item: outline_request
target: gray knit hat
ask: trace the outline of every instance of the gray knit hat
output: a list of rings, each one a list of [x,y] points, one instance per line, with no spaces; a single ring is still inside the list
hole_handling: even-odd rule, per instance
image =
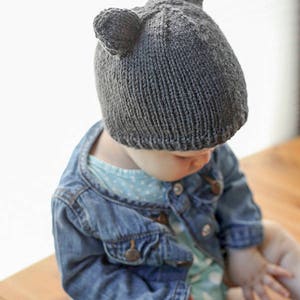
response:
[[[212,147],[231,138],[246,121],[248,112],[246,86],[242,70],[238,61],[228,42],[218,26],[202,9],[202,0],[150,0],[142,7],[136,7],[130,10],[126,9],[111,8],[101,11],[94,19],[94,28],[98,42],[95,53],[95,76],[97,90],[105,126],[112,138],[124,145],[135,148],[177,151],[196,150]]]

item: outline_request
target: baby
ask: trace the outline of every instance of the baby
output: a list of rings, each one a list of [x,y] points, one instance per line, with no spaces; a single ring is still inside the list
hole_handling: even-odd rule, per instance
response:
[[[254,202],[244,174],[240,171],[237,158],[226,143],[246,122],[248,113],[246,86],[242,70],[235,55],[219,27],[202,9],[202,0],[150,0],[142,7],[127,9],[112,8],[101,11],[94,20],[94,30],[99,41],[95,53],[95,72],[97,91],[101,106],[103,119],[90,128],[75,149],[52,198],[53,230],[56,254],[64,289],[74,300],[119,299],[163,300],[168,299],[218,300],[226,298],[227,285],[242,286],[246,300],[252,299],[255,292],[261,299],[268,299],[264,287],[268,286],[281,295],[288,296],[289,292],[280,282],[293,276],[270,254],[271,242],[262,247],[264,239],[260,208]]]

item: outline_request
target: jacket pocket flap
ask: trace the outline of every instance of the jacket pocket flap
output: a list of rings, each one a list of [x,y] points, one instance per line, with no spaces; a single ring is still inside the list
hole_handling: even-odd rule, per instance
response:
[[[159,233],[150,233],[152,234],[138,235],[134,235],[127,237],[121,239],[116,241],[103,241],[104,248],[110,261],[114,263],[120,263],[130,265],[138,265],[144,263],[152,250],[158,246],[159,240]]]

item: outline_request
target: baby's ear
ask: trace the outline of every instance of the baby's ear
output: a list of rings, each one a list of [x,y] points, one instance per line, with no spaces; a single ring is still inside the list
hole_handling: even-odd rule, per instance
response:
[[[100,12],[95,18],[93,22],[93,25],[96,37],[100,40],[105,49],[112,55],[116,55],[123,56],[132,49],[134,45],[136,40],[139,35],[141,27],[141,21],[137,14],[130,10],[126,9],[113,8],[109,8]]]
[[[203,5],[203,0],[184,0],[187,2],[193,3],[200,6],[201,8]]]

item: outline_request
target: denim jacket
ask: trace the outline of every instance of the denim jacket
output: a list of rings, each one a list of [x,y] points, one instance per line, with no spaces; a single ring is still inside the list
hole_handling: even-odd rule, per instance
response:
[[[92,146],[103,129],[103,123],[101,121],[92,126],[75,148],[52,199],[53,232],[56,256],[62,279],[63,288],[75,300],[125,299],[150,300],[183,300],[189,298],[189,287],[186,281],[187,273],[193,261],[192,253],[186,246],[178,243],[172,230],[168,225],[167,216],[172,212],[180,219],[194,240],[196,246],[218,263],[223,266],[226,248],[243,248],[259,244],[262,240],[261,212],[253,200],[252,194],[246,182],[244,174],[240,171],[237,159],[227,144],[220,145],[215,149],[209,162],[200,171],[175,182],[162,182],[167,187],[163,204],[152,203],[119,197],[102,188],[87,167],[87,158]]]

